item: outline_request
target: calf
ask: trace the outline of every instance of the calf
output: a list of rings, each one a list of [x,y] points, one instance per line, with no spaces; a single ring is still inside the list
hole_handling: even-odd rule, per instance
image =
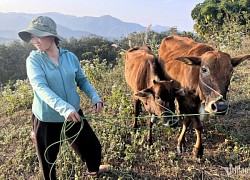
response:
[[[152,133],[151,129],[153,124],[151,120],[155,121],[155,117],[163,116],[163,125],[172,125],[172,123],[176,123],[170,118],[164,117],[165,116],[174,114],[175,110],[174,98],[175,100],[173,85],[173,81],[164,80],[163,72],[161,67],[158,62],[158,58],[153,54],[148,46],[143,46],[130,49],[126,52],[125,65],[125,76],[127,84],[130,86],[134,94],[133,95],[134,114],[135,116],[133,128],[138,128],[137,119],[139,115],[141,101],[150,117],[147,122],[148,126],[148,144],[151,145],[152,143]]]

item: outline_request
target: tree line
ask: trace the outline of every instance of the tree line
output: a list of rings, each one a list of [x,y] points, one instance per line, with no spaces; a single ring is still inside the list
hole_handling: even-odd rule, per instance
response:
[[[72,37],[68,40],[60,42],[59,46],[68,50],[72,52],[77,56],[80,61],[83,60],[91,62],[97,59],[101,62],[106,61],[108,67],[114,67],[117,63],[117,59],[121,56],[122,52],[124,52],[130,48],[135,46],[139,46],[143,44],[148,44],[153,46],[154,43],[160,44],[162,38],[174,32],[172,31],[161,32],[163,33],[149,32],[131,33],[128,37],[118,40],[111,41],[100,36],[92,35],[78,39]],[[31,51],[35,49],[31,43],[27,43],[16,40],[7,45],[5,44],[0,45],[0,84],[4,85],[11,82],[15,83],[16,80],[23,80],[27,78],[26,71],[26,66],[25,61]],[[148,38],[148,42],[145,42],[145,37],[147,33]],[[155,53],[157,50],[154,44]]]
[[[249,36],[250,30],[250,0],[206,0],[202,3],[197,4],[191,13],[192,18],[195,22],[194,28],[198,35],[204,37],[208,41],[209,41],[218,47],[218,46],[222,46],[231,47],[231,49],[237,48],[245,38],[245,36]]]

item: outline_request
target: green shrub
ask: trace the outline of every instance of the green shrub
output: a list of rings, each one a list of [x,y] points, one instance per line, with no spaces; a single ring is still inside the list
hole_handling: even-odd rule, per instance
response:
[[[1,112],[7,115],[10,115],[17,111],[18,111],[22,109],[30,109],[32,104],[33,98],[33,94],[32,89],[28,81],[26,80],[17,80],[15,84],[11,85],[11,83],[7,84],[3,89],[1,92],[0,97],[0,106]]]

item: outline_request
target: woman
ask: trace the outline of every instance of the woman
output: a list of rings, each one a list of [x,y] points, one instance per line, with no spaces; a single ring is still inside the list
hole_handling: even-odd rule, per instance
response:
[[[101,159],[101,147],[100,143],[92,129],[84,118],[80,106],[80,97],[76,90],[77,86],[90,98],[95,108],[96,114],[101,111],[103,105],[97,93],[87,79],[80,65],[78,58],[72,53],[64,49],[58,47],[59,41],[64,39],[57,34],[56,25],[52,19],[46,16],[39,16],[30,23],[29,28],[18,33],[19,37],[26,42],[31,42],[35,46],[37,50],[32,51],[26,61],[27,74],[34,93],[34,98],[32,108],[34,122],[33,129],[37,154],[44,179],[56,179],[56,175],[55,166],[52,165],[56,160],[59,149],[59,142],[50,147],[49,146],[54,143],[60,141],[60,134],[65,121],[71,121],[76,123],[66,133],[67,137],[71,137],[80,132],[76,139],[71,142],[72,147],[82,160],[86,162],[88,170],[87,175],[96,175],[110,170],[110,165],[100,165]]]

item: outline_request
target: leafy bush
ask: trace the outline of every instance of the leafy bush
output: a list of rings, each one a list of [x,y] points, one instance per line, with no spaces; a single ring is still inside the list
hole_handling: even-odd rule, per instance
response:
[[[7,115],[10,115],[17,111],[18,111],[22,109],[30,109],[32,104],[33,98],[33,92],[29,83],[28,80],[17,80],[15,84],[11,85],[11,83],[7,84],[3,89],[1,92],[0,97],[0,106],[1,112]]]

